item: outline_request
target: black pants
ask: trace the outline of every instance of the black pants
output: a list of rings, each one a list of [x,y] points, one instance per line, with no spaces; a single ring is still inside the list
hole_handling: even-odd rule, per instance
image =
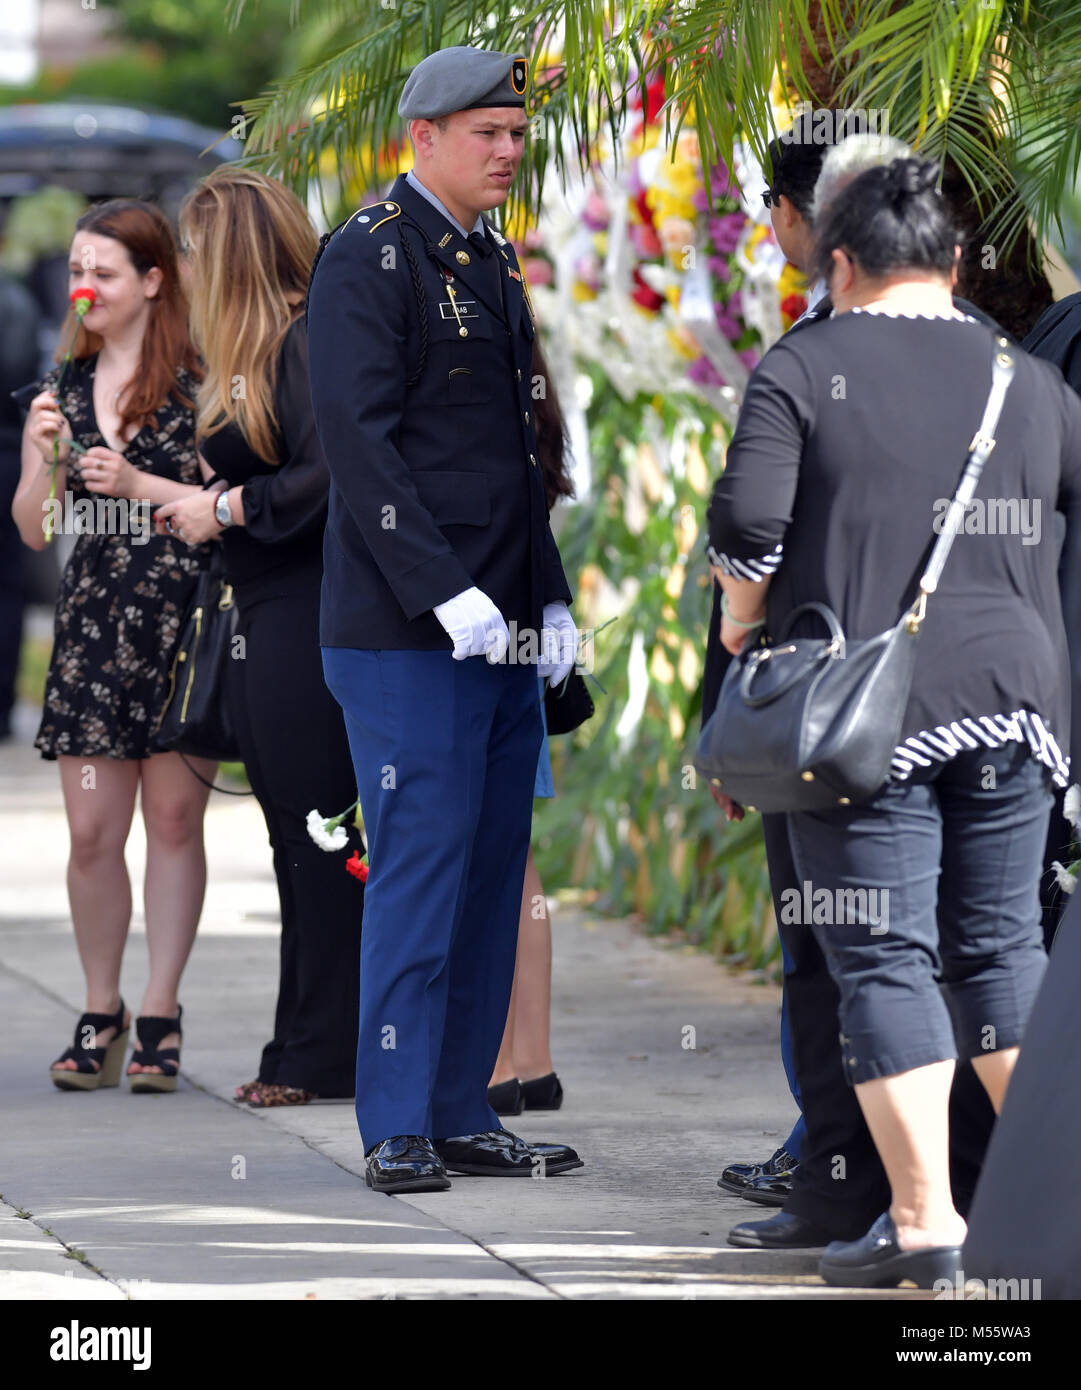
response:
[[[359,952],[364,885],[345,871],[345,861],[354,848],[364,849],[358,833],[350,826],[348,847],[333,854],[319,849],[307,834],[306,816],[314,808],[328,817],[340,813],[357,798],[353,768],[341,710],[325,686],[318,642],[319,584],[307,576],[294,593],[240,606],[239,632],[245,643],[244,658],[230,662],[230,690],[243,760],[267,823],[281,907],[280,979],[273,1038],[263,1050],[258,1080],[302,1088],[330,1098],[354,1095],[358,1022]]]
[[[853,1239],[863,1234],[890,1202],[890,1187],[854,1092],[846,1080],[838,1038],[839,994],[810,926],[782,922],[780,894],[787,888],[801,889],[792,856],[784,814],[762,816],[771,886],[778,923],[794,967],[785,978],[795,1068],[802,1097],[806,1134],[786,1211],[820,1225],[836,1239]],[[993,1108],[969,1061],[958,1064],[950,1101],[950,1147],[951,1177],[956,1205],[963,1215],[971,1201],[994,1120]]]

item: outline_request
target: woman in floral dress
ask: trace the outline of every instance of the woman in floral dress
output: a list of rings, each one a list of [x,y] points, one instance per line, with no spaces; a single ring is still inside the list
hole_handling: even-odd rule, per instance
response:
[[[87,985],[87,1012],[79,1019],[74,1044],[50,1068],[58,1088],[87,1090],[118,1084],[131,1016],[120,996],[120,972],[133,898],[124,853],[139,791],[148,847],[144,895],[149,977],[136,1027],[137,1048],[128,1070],[132,1090],[175,1090],[181,1028],[177,993],[201,912],[206,874],[202,824],[208,791],[191,770],[211,781],[214,763],[153,750],[155,726],[166,695],[180,624],[209,550],[153,534],[151,508],[198,490],[202,482],[194,438],[194,399],[201,371],[189,337],[174,236],[162,212],[147,203],[119,199],[93,208],[78,221],[70,253],[71,286],[93,290],[93,302],[74,338],[72,362],[48,372],[30,406],[23,442],[22,476],[12,511],[26,545],[40,550],[48,541],[46,521],[78,536],[61,580],[42,722],[34,744],[59,767],[71,840],[67,880],[74,927]],[[61,346],[70,342],[74,320],[62,330]],[[50,501],[50,477],[55,467],[55,502]]]

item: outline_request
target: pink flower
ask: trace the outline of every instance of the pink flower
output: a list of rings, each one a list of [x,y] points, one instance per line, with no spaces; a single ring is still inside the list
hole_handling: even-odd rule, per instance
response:
[[[582,222],[584,226],[593,231],[606,229],[610,221],[609,209],[605,199],[600,193],[592,192],[588,197],[582,213]]]
[[[522,261],[522,269],[529,284],[535,286],[548,285],[553,282],[553,268],[546,259],[533,257]]]

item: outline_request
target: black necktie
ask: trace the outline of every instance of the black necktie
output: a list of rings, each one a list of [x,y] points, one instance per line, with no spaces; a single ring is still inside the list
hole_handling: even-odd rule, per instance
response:
[[[484,232],[479,232],[475,230],[469,233],[468,240],[471,245],[483,259],[492,255],[494,248]]]
[[[494,304],[502,308],[502,283],[498,258],[494,256],[494,247],[486,232],[472,231],[467,238],[472,249],[479,256],[478,272],[484,279],[494,299]]]

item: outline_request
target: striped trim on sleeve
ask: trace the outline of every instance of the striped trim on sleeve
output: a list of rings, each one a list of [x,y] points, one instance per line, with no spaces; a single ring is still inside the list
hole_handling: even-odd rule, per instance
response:
[[[780,565],[783,555],[783,544],[778,544],[772,552],[766,556],[750,560],[738,560],[718,551],[711,545],[707,547],[707,555],[711,564],[720,569],[726,576],[737,579],[758,582],[771,576]]]

